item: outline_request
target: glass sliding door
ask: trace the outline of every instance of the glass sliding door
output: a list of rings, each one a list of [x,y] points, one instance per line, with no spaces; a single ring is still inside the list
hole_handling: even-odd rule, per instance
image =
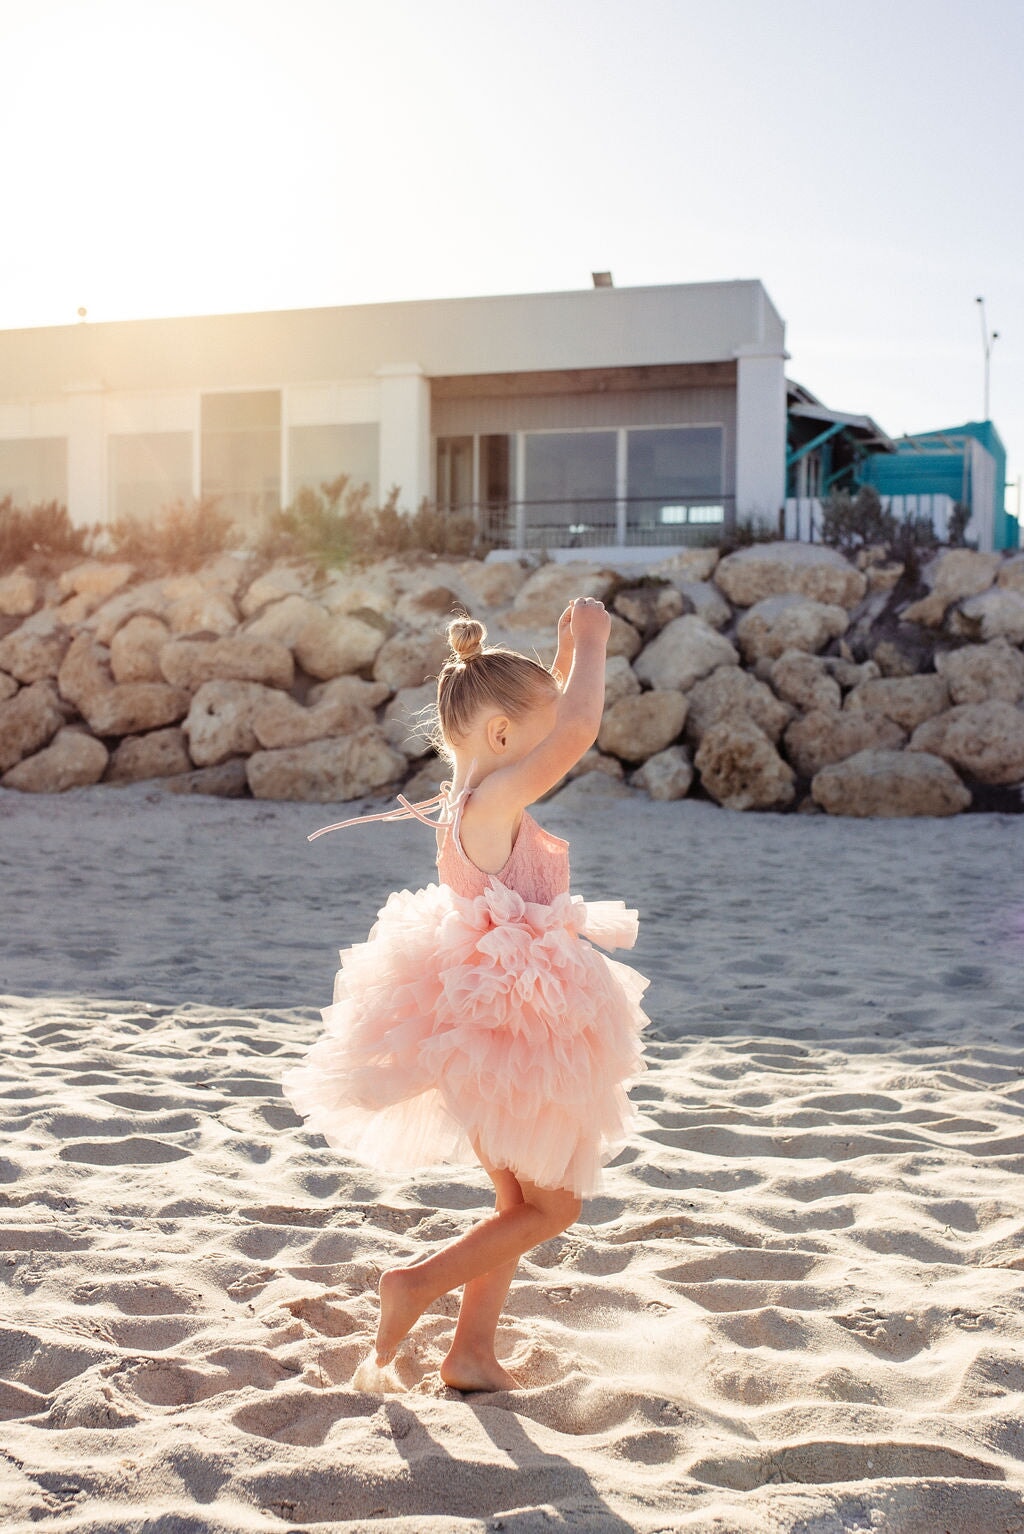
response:
[[[698,524],[703,527],[724,522],[723,475],[723,432],[720,425],[630,429],[627,431],[627,543],[655,543],[687,542],[687,527]]]
[[[280,390],[206,394],[202,398],[201,476],[203,496],[216,496],[221,507],[242,525],[279,509],[281,490],[281,399]]]
[[[524,481],[521,494],[527,547],[572,547],[616,542],[616,481],[617,432],[579,430],[562,432],[527,432],[524,443]]]

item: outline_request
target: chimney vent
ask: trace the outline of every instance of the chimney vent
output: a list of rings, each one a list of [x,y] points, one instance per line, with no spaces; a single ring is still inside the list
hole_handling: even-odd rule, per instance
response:
[[[609,271],[593,271],[592,276],[593,284],[594,288],[609,288],[613,287],[612,273]]]

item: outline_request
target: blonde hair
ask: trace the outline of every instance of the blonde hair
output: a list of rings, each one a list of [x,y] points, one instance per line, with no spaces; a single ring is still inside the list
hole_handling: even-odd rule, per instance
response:
[[[520,718],[534,708],[544,692],[559,693],[558,684],[550,672],[538,661],[503,646],[485,646],[486,628],[483,623],[466,615],[451,619],[446,630],[451,653],[438,674],[437,719],[433,742],[440,753],[451,758],[451,741],[466,735],[480,710],[495,705],[513,718]]]

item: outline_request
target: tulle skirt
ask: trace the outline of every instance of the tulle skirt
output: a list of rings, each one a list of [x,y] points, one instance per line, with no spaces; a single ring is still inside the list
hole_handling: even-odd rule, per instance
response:
[[[637,935],[637,914],[618,901],[590,902],[566,893],[543,905],[527,901],[494,879],[483,894],[471,899],[439,884],[391,894],[366,940],[341,951],[332,1004],[322,1009],[325,1028],[303,1057],[280,1077],[286,1099],[330,1145],[377,1169],[410,1172],[441,1161],[475,1165],[478,1156],[537,1185],[589,1195],[603,1187],[602,1168],[626,1143],[638,1115],[626,1092],[631,1079],[647,1069],[639,1036],[648,1019],[639,1004],[649,979],[592,947],[632,947]]]

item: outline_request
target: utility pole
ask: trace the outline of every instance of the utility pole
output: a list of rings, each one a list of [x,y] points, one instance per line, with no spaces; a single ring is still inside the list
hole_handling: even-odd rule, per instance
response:
[[[986,316],[984,298],[980,296],[975,299],[980,311],[984,361],[984,420],[988,421],[990,417],[990,363],[992,347],[999,335],[998,331],[989,331]]]

